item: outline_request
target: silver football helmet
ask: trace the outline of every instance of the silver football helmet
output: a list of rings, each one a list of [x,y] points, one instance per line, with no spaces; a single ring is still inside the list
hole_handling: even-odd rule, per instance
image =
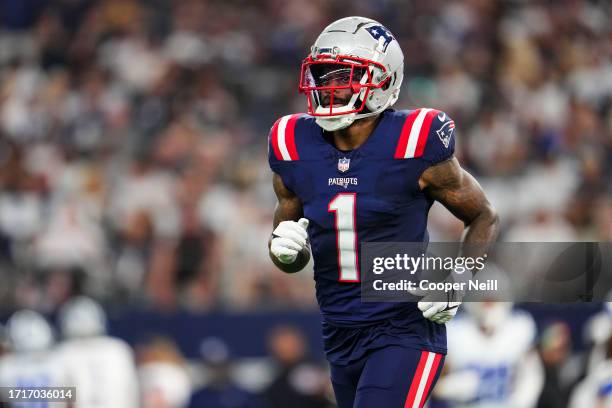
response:
[[[90,298],[83,296],[79,296],[66,303],[61,309],[59,315],[59,322],[62,334],[66,338],[71,338],[95,336],[105,334],[107,321],[105,312],[97,302]]]
[[[467,302],[463,304],[467,312],[473,317],[480,327],[488,331],[493,332],[502,327],[508,320],[512,313],[514,302],[488,301],[486,302]]]
[[[325,28],[312,46],[311,51],[302,64],[299,90],[307,96],[309,114],[316,117],[317,124],[327,131],[338,130],[350,126],[355,120],[366,117],[376,115],[393,105],[398,99],[403,76],[404,58],[398,42],[388,29],[374,20],[362,17],[348,17],[336,21]]]
[[[20,352],[28,352],[45,350],[50,347],[53,341],[53,333],[51,327],[43,316],[36,312],[31,310],[19,310],[11,316],[7,324],[7,330],[10,347],[15,351]]]

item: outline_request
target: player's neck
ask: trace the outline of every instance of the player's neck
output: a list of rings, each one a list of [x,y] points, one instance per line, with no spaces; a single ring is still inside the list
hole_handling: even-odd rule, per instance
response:
[[[373,132],[378,122],[380,115],[360,119],[354,122],[349,127],[332,132],[332,140],[337,149],[346,151],[355,149],[363,145]]]

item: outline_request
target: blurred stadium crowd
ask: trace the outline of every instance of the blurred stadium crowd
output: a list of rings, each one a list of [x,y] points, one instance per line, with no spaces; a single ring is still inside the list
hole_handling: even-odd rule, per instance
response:
[[[447,111],[458,125],[458,158],[479,180],[500,212],[503,239],[517,241],[612,241],[612,5],[609,1],[433,0],[309,0],[215,1],[211,0],[1,0],[0,7],[0,304],[1,315],[23,307],[53,314],[75,294],[86,293],[115,308],[138,304],[165,311],[181,309],[190,311],[315,308],[312,280],[307,272],[290,277],[278,272],[268,259],[266,248],[275,201],[266,156],[266,135],[272,123],[281,115],[305,110],[305,98],[297,94],[299,63],[324,25],[346,15],[364,15],[381,21],[396,35],[405,54],[405,80],[397,109],[430,106]],[[463,226],[437,206],[430,216],[431,240],[457,240]],[[162,343],[163,355],[174,353]]]
[[[301,287],[273,269],[265,250],[274,201],[266,158],[266,134],[276,116],[304,109],[304,98],[296,93],[299,64],[323,26],[346,13],[367,15],[385,22],[398,37],[406,56],[406,79],[398,107],[433,106],[447,111],[458,124],[459,159],[478,177],[500,211],[505,239],[528,241],[611,240],[612,236],[612,41],[610,2],[415,1],[403,6],[393,1],[269,1],[253,2],[134,0],[3,0],[0,42],[0,141],[0,251],[2,272],[11,284],[3,285],[2,302],[52,310],[78,286],[86,285],[88,292],[126,300],[140,298],[158,308],[174,308],[177,304],[198,310],[220,307],[244,308],[285,303],[310,305],[313,300],[309,277]],[[457,239],[462,227],[444,212],[433,210],[431,224],[432,240]]]

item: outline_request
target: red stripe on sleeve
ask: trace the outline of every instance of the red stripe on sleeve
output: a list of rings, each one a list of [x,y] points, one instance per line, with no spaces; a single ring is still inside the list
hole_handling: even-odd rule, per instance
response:
[[[394,157],[396,159],[403,159],[405,155],[408,144],[409,137],[414,121],[418,115],[421,109],[417,109],[409,114],[405,120],[404,124],[401,131],[396,150]]]
[[[436,377],[439,365],[442,358],[442,354],[436,354],[434,361],[431,368],[430,374],[425,387],[423,397],[421,400],[420,406],[419,408],[423,407],[427,399],[434,378]]]
[[[293,114],[287,123],[286,132],[285,131],[286,136],[285,141],[291,160],[299,160],[299,156],[296,148],[295,139],[295,129],[297,120],[302,114]]]
[[[283,160],[282,155],[279,148],[278,141],[278,127],[280,120],[279,118],[274,124],[273,126],[270,134],[271,142],[275,156],[277,160]]]
[[[431,110],[426,114],[421,128],[419,134],[416,148],[414,158],[419,157],[423,155],[426,143],[430,130],[432,122],[434,118],[440,111],[435,110]]]
[[[421,356],[414,376],[403,408],[412,408],[421,379],[427,360],[428,352],[424,351],[421,352]]]

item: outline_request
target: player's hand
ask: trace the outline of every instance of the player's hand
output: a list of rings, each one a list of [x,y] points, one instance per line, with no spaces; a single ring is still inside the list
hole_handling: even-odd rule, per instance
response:
[[[418,307],[422,312],[425,318],[439,324],[444,324],[450,321],[456,314],[458,309],[462,302],[460,301],[438,302],[420,301],[418,303]]]
[[[440,294],[425,296],[418,304],[418,308],[423,313],[423,317],[439,324],[444,324],[450,321],[455,316],[462,301],[465,295],[465,290],[460,290],[452,289],[446,293],[447,301],[433,301],[429,299],[440,300]],[[471,271],[466,272],[468,273],[460,272],[462,273],[454,272],[447,278],[447,282],[458,283],[463,283],[463,289],[473,275]]]
[[[272,233],[273,237],[271,241],[270,250],[273,256],[277,258],[281,263],[288,264],[294,263],[299,253],[308,245],[308,239],[307,228],[310,220],[302,218],[298,221],[284,221],[280,223]]]

